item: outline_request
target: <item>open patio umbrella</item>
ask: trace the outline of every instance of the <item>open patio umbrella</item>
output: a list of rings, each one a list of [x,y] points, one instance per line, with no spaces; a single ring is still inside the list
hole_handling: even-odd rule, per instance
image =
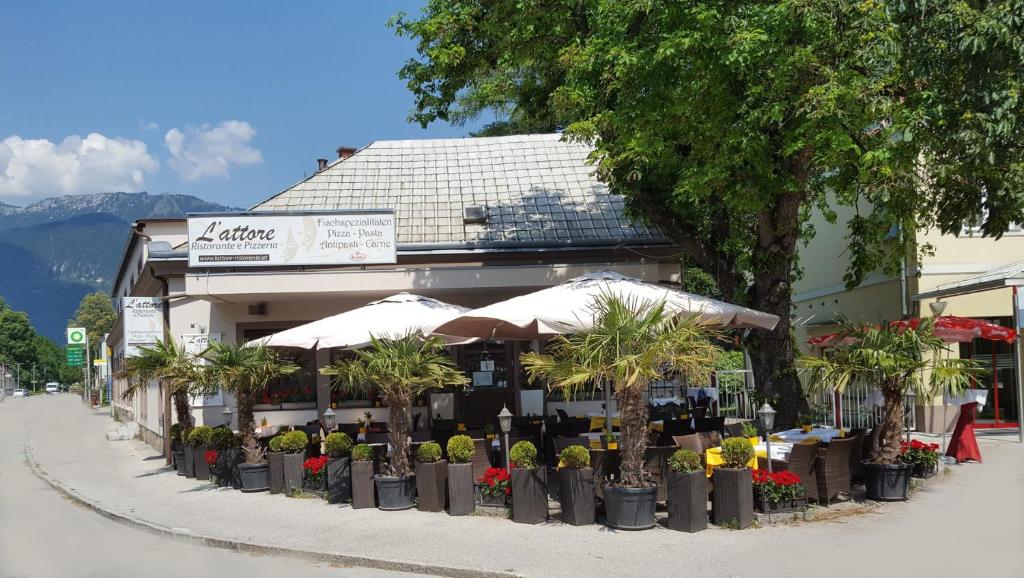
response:
[[[986,321],[969,318],[950,316],[940,316],[935,320],[934,335],[948,342],[967,342],[977,338],[993,341],[1002,341],[1011,343],[1016,339],[1017,333],[1014,329]],[[837,332],[808,339],[807,344],[814,346],[827,347],[840,344],[840,336]],[[922,323],[920,318],[892,321],[893,326],[904,328],[908,327],[915,329]]]
[[[359,348],[370,344],[373,337],[382,337],[406,335],[411,332],[419,332],[425,335],[430,335],[437,326],[469,310],[464,307],[409,293],[401,293],[370,303],[362,307],[293,328],[252,341],[252,345],[260,344],[271,347],[289,347],[306,349],[342,347],[347,348]],[[446,335],[440,335],[450,344],[465,343],[474,340]]]

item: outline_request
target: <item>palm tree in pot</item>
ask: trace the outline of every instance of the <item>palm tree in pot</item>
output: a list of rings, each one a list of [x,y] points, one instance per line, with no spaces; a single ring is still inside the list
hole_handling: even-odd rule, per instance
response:
[[[363,396],[376,392],[390,408],[388,421],[390,453],[386,474],[375,478],[380,509],[405,509],[412,506],[414,482],[409,465],[410,412],[413,400],[431,389],[465,385],[469,381],[446,353],[443,340],[436,337],[422,339],[419,332],[412,332],[403,336],[373,338],[371,344],[365,348],[353,351],[354,357],[321,369],[321,373],[333,377],[333,386],[350,394]]]
[[[945,342],[934,334],[935,318],[921,318],[916,327],[909,323],[898,322],[869,326],[844,319],[839,320],[842,328],[830,342],[834,348],[824,356],[804,356],[799,359],[800,370],[806,375],[806,386],[810,392],[841,392],[851,385],[871,385],[880,390],[884,400],[882,420],[872,429],[868,459],[863,463],[868,498],[882,500],[906,500],[909,488],[910,466],[899,461],[904,412],[903,399],[911,392],[921,396],[931,396],[946,390],[955,395],[969,386],[973,379],[984,373],[973,361],[949,357],[949,350]]]
[[[549,389],[561,389],[565,399],[575,398],[581,391],[605,385],[613,388],[621,419],[621,478],[604,488],[607,523],[614,528],[643,529],[653,527],[657,490],[644,469],[644,456],[647,445],[648,408],[646,392],[649,383],[679,374],[687,376],[694,384],[709,381],[719,349],[712,341],[716,334],[708,325],[693,317],[671,316],[663,302],[655,303],[611,295],[600,295],[595,302],[595,317],[593,327],[587,331],[566,336],[557,336],[548,344],[547,353],[528,352],[521,357],[531,382],[546,378]]]
[[[222,342],[211,342],[210,346],[201,356],[207,365],[201,367],[204,383],[219,384],[221,388],[235,397],[238,404],[238,427],[241,438],[244,462],[238,466],[243,491],[263,491],[267,489],[267,468],[265,460],[265,450],[261,448],[255,436],[253,409],[259,394],[263,392],[270,383],[280,378],[297,372],[299,367],[282,359],[275,351],[263,346],[236,345]]]

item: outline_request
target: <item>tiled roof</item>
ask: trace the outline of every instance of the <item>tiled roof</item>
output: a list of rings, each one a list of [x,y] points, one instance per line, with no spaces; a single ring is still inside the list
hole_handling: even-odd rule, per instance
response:
[[[428,244],[479,246],[550,243],[593,244],[619,243],[633,244],[666,242],[656,231],[630,222],[624,215],[623,199],[609,193],[607,187],[596,179],[593,167],[585,162],[591,148],[583,144],[563,142],[559,134],[424,140],[376,141],[347,159],[334,161],[327,168],[253,208],[254,211],[394,208],[397,220],[398,242],[405,245]],[[463,224],[463,208],[475,206],[487,208],[486,224]]]

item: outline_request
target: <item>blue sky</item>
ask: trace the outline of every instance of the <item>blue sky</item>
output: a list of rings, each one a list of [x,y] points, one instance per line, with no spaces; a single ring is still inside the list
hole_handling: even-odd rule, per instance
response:
[[[282,190],[315,169],[315,158],[334,158],[337,145],[363,146],[373,140],[465,136],[471,128],[436,124],[425,130],[406,121],[413,99],[396,72],[414,52],[413,42],[396,37],[386,26],[387,17],[398,11],[418,12],[422,1],[338,2],[126,2],[5,2],[0,9],[0,202],[22,205],[55,194],[129,190],[185,193],[244,208]]]

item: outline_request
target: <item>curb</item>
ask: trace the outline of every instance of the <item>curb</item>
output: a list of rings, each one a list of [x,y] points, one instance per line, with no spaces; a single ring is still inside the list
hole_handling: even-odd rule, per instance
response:
[[[67,499],[113,521],[157,535],[185,542],[240,552],[298,559],[310,561],[381,570],[423,574],[456,578],[521,578],[520,574],[477,570],[466,568],[425,564],[286,548],[201,535],[164,526],[133,516],[119,513],[109,510],[86,498],[47,473],[36,460],[29,439],[24,449],[27,462],[34,474]]]

